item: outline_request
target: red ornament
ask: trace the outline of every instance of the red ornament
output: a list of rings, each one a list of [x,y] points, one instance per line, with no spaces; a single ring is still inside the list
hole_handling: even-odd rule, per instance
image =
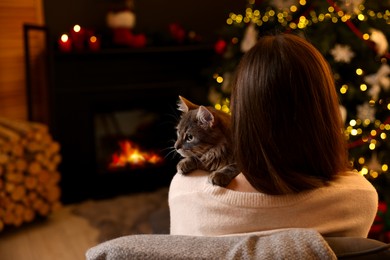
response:
[[[145,47],[146,45],[146,36],[143,34],[133,34],[129,29],[125,28],[117,28],[113,29],[113,40],[114,44],[119,45],[125,46],[138,48]]]
[[[128,46],[129,44],[132,40],[132,34],[129,29],[125,28],[117,28],[113,29],[113,40],[114,44]]]
[[[214,49],[216,53],[221,55],[225,52],[227,45],[226,41],[222,39],[220,39],[215,43],[214,48]]]
[[[172,37],[175,40],[179,43],[183,43],[186,37],[186,32],[182,26],[180,24],[176,23],[173,23],[169,24],[169,30]]]
[[[139,35],[134,35],[133,37],[133,41],[131,42],[131,46],[137,48],[145,47],[146,45],[146,36],[142,34],[137,34]]]

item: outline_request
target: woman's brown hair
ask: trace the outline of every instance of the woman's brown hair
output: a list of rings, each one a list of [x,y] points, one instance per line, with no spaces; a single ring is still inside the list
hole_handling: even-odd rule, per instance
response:
[[[238,165],[247,179],[257,190],[269,194],[284,194],[302,191],[322,186],[332,179],[340,172],[348,169],[348,161],[345,141],[342,131],[342,121],[340,113],[338,99],[331,71],[328,64],[318,50],[305,40],[292,34],[280,34],[262,37],[255,46],[244,55],[238,67],[232,94],[232,127],[234,142],[235,157]]]

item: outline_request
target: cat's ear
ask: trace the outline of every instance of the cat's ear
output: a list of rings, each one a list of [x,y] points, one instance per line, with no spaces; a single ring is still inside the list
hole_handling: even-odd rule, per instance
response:
[[[196,116],[198,120],[200,123],[201,127],[207,128],[211,128],[214,124],[214,116],[206,107],[202,106],[200,106]]]
[[[178,110],[183,112],[185,113],[189,111],[190,110],[196,109],[200,106],[194,104],[183,97],[181,96],[179,96],[178,106]]]

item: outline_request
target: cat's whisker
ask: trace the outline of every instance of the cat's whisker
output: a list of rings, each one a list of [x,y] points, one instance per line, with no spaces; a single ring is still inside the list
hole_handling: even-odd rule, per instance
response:
[[[168,147],[161,149],[160,148],[160,152],[164,152],[164,151],[173,149],[173,146],[169,147]]]
[[[171,150],[171,149],[175,150],[174,145],[175,141],[173,140],[174,141],[171,140],[167,142],[171,142],[174,144],[171,146],[169,146],[159,150],[162,152],[167,150]]]
[[[180,155],[175,151],[177,150],[173,149],[163,157],[165,158],[163,159],[167,159],[167,157],[173,154],[172,160],[173,159],[177,156],[175,155]]]

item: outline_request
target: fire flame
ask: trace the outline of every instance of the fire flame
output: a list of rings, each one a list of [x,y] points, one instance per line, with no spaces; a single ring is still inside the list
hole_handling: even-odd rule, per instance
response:
[[[139,147],[135,144],[128,140],[124,140],[119,142],[120,152],[112,154],[112,158],[111,162],[109,166],[110,169],[124,167],[128,165],[132,167],[142,167],[149,164],[159,164],[164,160],[158,154],[151,152],[141,151]]]

